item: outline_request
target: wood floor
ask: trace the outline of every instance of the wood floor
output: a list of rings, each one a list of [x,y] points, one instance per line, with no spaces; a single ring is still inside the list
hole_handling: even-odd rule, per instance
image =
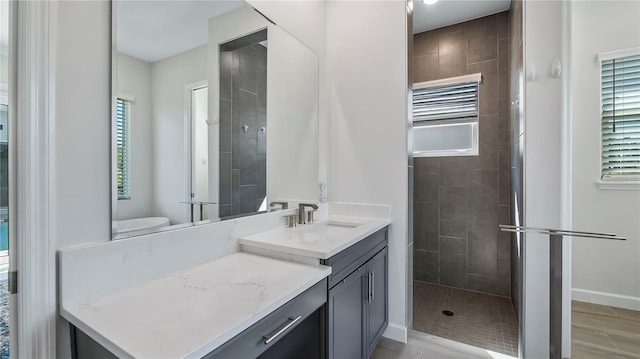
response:
[[[640,312],[621,308],[600,305],[576,301],[572,301],[572,358],[578,359],[607,358],[629,358],[640,359]]]

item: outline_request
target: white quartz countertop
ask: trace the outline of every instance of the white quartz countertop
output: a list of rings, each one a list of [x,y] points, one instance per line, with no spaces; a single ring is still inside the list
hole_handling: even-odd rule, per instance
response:
[[[327,220],[311,224],[280,228],[242,237],[238,240],[241,245],[277,251],[297,255],[322,259],[327,259],[383,228],[392,222],[388,219],[330,215]],[[320,226],[328,224],[334,224],[329,228]]]
[[[299,264],[240,252],[229,255],[190,269],[96,300],[65,305],[61,309],[61,315],[70,322],[120,358],[201,358],[326,277],[332,272],[330,267]]]

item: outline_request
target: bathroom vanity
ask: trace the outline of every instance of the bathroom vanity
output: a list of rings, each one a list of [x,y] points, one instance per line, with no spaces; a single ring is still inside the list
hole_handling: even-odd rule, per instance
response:
[[[61,290],[61,315],[70,322],[72,351],[75,358],[282,358],[293,357],[316,358],[369,358],[388,323],[387,227],[389,219],[329,216],[318,223],[290,228],[279,226],[275,229],[240,236],[241,250],[203,263],[119,289],[105,290],[94,282],[100,279],[100,268],[111,272],[112,277],[126,273],[133,277],[145,275],[144,263],[118,273],[115,269],[122,260],[125,267],[130,256],[153,256],[155,252],[165,252],[151,246],[153,238],[141,238],[60,251]],[[119,277],[104,283],[104,287],[118,285],[131,279]],[[82,274],[76,269],[87,266],[91,262],[95,273],[88,269]],[[179,236],[179,232],[161,234],[167,238]],[[163,245],[162,237],[154,242],[156,246]],[[265,216],[283,219],[276,213]],[[249,252],[264,251],[261,255]]]

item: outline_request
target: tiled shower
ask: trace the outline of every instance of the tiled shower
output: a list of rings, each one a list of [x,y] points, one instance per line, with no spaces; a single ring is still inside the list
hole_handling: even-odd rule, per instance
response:
[[[220,157],[219,161],[220,185],[220,217],[224,218],[256,213],[259,209],[266,196],[266,141],[267,137],[266,106],[267,30],[264,30],[221,45],[220,50]]]
[[[510,32],[509,11],[413,35],[413,83],[436,80],[477,73],[483,74],[479,89],[479,154],[475,156],[414,157],[413,231],[414,235],[414,329],[479,346],[511,355],[517,355],[517,325],[511,300],[511,235],[500,231],[498,225],[512,223],[511,193],[510,128]],[[446,319],[442,313],[450,308],[454,314]],[[486,304],[477,307],[472,304],[481,302]]]

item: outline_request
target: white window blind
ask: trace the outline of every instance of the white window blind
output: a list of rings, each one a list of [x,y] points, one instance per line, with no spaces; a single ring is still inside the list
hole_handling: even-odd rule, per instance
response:
[[[413,95],[413,127],[414,131],[413,142],[413,153],[415,157],[434,156],[447,156],[478,155],[478,147],[479,83],[481,77],[480,73],[461,77],[414,84]]]
[[[117,185],[118,199],[130,199],[131,195],[130,188],[130,172],[129,139],[130,107],[131,105],[129,100],[117,98],[116,113],[117,117],[116,122],[116,145],[117,151],[116,155],[117,169]]]
[[[602,179],[610,178],[635,177],[640,176],[640,55],[634,55],[607,59],[601,61],[601,68],[602,152]]]
[[[424,88],[420,89],[414,89],[413,96],[413,122],[430,121],[454,120],[458,122],[477,121],[478,113],[478,82],[465,82],[455,84]]]

